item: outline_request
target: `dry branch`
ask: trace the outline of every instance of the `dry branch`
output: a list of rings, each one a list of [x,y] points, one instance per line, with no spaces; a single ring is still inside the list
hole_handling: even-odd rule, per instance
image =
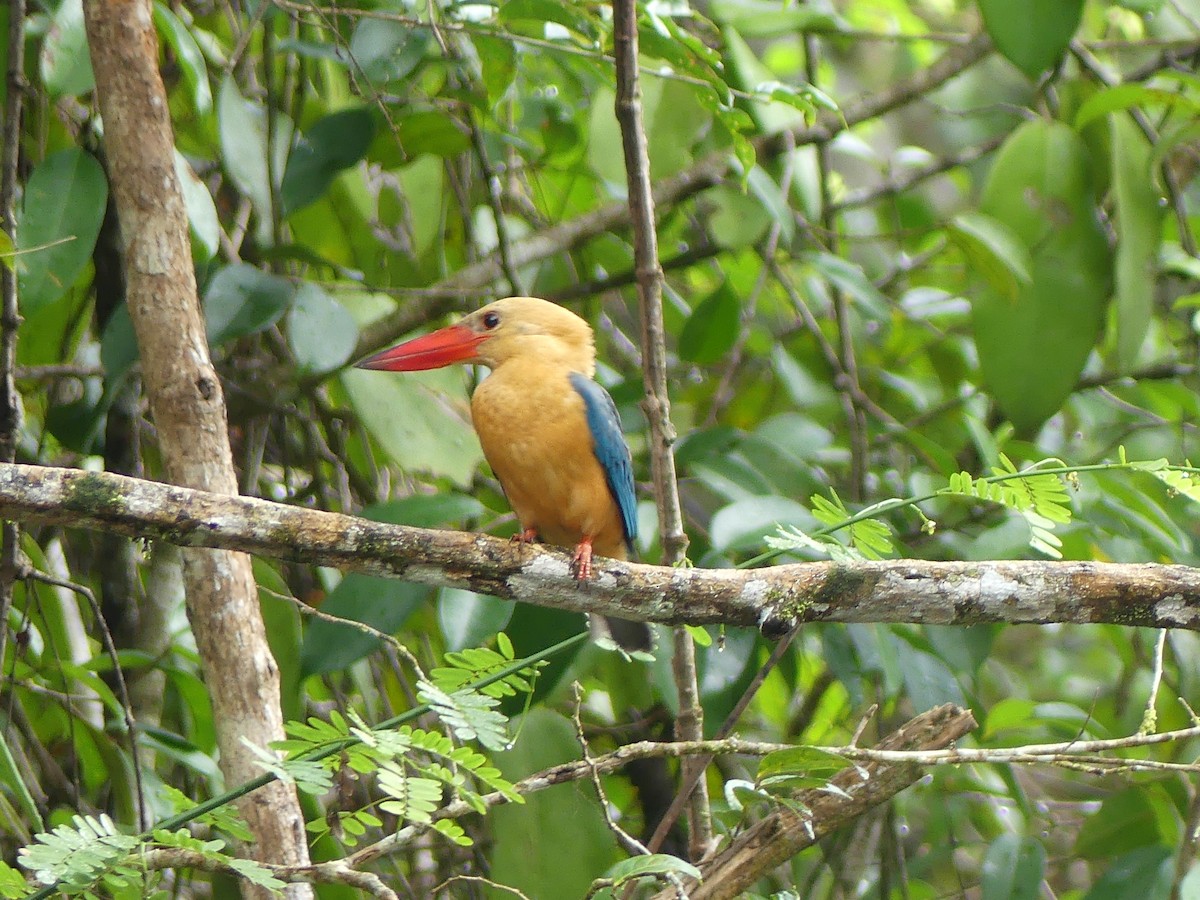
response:
[[[922,776],[923,768],[913,763],[868,763],[841,771],[830,781],[845,794],[832,793],[822,788],[805,791],[797,798],[809,810],[805,816],[789,808],[780,808],[751,827],[717,856],[701,867],[705,881],[688,892],[692,900],[714,900],[737,897],[762,877],[797,853],[861,815],[868,809],[889,800]],[[973,729],[976,723],[969,711],[947,704],[917,716],[879,743],[877,750],[923,750],[944,748]],[[672,896],[669,891],[659,896]]]
[[[594,581],[580,586],[571,575],[569,554],[547,548],[522,546],[484,535],[397,526],[250,498],[226,496],[112,474],[23,465],[0,465],[0,517],[28,523],[87,528],[190,547],[236,549],[257,555],[443,586],[454,586],[539,605],[665,623],[758,625],[774,635],[801,621],[823,621],[962,625],[989,622],[1030,623],[1069,622],[1200,629],[1200,570],[1176,565],[1033,561],[951,562],[900,560],[850,564],[819,562],[773,566],[759,569],[681,569],[601,560]]]
[[[752,143],[760,159],[774,158],[792,148],[827,141],[843,131],[887,113],[931,93],[987,56],[993,47],[989,38],[980,32],[964,44],[945,53],[937,61],[887,90],[867,95],[844,106],[841,116],[828,114],[809,125],[756,138]],[[366,355],[431,320],[456,308],[462,293],[488,285],[503,276],[500,256],[496,252],[458,271],[431,289],[445,292],[427,303],[401,306],[396,312],[363,329],[357,348],[358,355]],[[631,221],[629,204],[618,201],[549,227],[513,243],[510,252],[510,263],[517,268],[541,261],[594,237],[624,227]],[[656,185],[652,197],[657,208],[668,208],[714,186],[724,183],[736,162],[728,152],[716,152]]]
[[[127,307],[137,340],[144,385],[153,415],[165,476],[175,483],[236,496],[238,485],[230,448],[223,389],[209,355],[203,315],[197,293],[186,208],[175,166],[175,144],[166,89],[159,68],[159,45],[150,0],[88,0],[83,10],[104,134],[107,171],[119,224]],[[268,645],[250,558],[242,553],[183,551],[182,562],[188,612],[212,702],[222,772],[229,783],[249,782],[261,771],[248,744],[263,745],[283,737],[279,670]],[[254,851],[261,860],[301,865],[309,861],[302,814],[294,786],[276,782],[239,805],[254,837]],[[306,900],[314,895],[308,886],[293,886],[284,891],[289,900]],[[267,897],[270,893],[246,885],[244,897]]]

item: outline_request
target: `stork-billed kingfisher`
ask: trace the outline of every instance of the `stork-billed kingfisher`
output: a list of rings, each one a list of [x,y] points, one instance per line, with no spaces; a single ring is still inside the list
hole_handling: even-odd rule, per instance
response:
[[[594,379],[595,353],[592,329],[581,317],[555,304],[533,297],[509,297],[484,306],[455,324],[381,352],[357,364],[360,368],[390,371],[411,371],[437,368],[456,363],[482,364],[493,370],[471,396],[472,419],[486,457],[520,522],[519,540],[545,542],[574,550],[573,571],[580,582],[591,578],[593,555],[625,560],[637,535],[636,502],[631,460],[613,399]],[[641,624],[612,621],[614,636],[627,650],[648,647],[649,631]]]

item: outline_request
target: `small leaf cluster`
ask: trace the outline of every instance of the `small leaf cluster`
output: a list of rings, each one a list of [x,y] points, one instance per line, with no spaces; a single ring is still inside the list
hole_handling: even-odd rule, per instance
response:
[[[44,885],[56,885],[61,894],[91,899],[113,895],[150,896],[144,854],[153,850],[184,850],[201,855],[218,866],[232,870],[256,885],[275,891],[286,885],[259,863],[224,854],[225,841],[217,839],[204,841],[194,837],[187,829],[155,829],[148,835],[124,834],[107,814],[98,817],[75,815],[71,824],[61,824],[49,832],[37,834],[33,843],[19,852],[19,863],[31,872],[35,880]],[[26,882],[13,868],[0,865],[0,898],[16,898],[27,894]]]

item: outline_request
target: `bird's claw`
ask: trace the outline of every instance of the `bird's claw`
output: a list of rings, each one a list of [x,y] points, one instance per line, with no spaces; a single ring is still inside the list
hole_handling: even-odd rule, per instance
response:
[[[576,548],[572,560],[572,571],[577,581],[588,581],[592,576],[592,546],[590,541],[583,541]]]
[[[513,535],[510,539],[511,542],[523,545],[536,542],[538,538],[538,532],[532,528],[527,528]]]

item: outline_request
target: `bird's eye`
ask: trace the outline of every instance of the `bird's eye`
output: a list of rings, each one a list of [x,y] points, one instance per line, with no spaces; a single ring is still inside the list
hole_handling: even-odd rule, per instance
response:
[[[483,316],[482,321],[485,327],[490,330],[496,328],[500,323],[500,317],[498,313],[494,312],[488,312]]]

